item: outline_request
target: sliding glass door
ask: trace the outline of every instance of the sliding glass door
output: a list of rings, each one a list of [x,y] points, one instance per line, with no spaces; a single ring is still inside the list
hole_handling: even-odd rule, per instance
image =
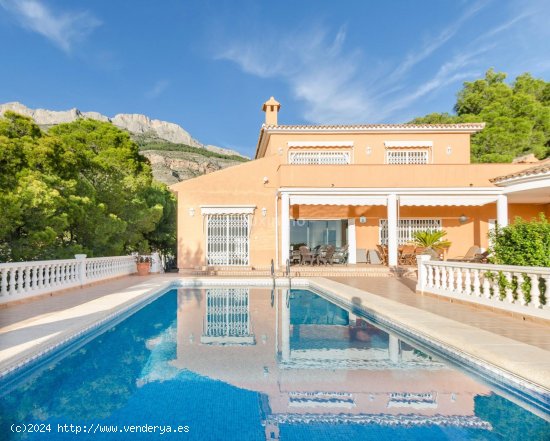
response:
[[[300,245],[307,245],[310,249],[320,245],[332,245],[336,247],[340,247],[347,244],[347,237],[348,219],[341,220],[290,220],[290,243],[292,248],[296,248]]]

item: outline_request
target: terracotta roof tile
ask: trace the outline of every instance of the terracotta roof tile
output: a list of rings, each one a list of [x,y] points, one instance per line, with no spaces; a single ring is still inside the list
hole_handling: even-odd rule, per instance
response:
[[[401,129],[424,130],[436,129],[463,130],[480,130],[485,127],[485,123],[461,123],[459,124],[367,124],[345,125],[263,125],[263,128],[267,130],[328,130],[381,130],[388,129],[392,130]]]
[[[550,172],[550,158],[549,158],[532,167],[510,174],[497,177],[489,180],[494,183],[496,183],[505,181],[521,177],[539,174],[546,173]]]

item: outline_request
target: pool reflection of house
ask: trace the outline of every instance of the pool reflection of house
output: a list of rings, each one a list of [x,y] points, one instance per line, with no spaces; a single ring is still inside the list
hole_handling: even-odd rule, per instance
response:
[[[529,219],[541,212],[550,217],[550,162],[531,164],[470,164],[470,137],[484,128],[482,123],[418,125],[399,124],[329,125],[325,126],[283,125],[278,123],[279,103],[272,98],[263,105],[266,116],[260,131],[254,160],[243,164],[172,185],[178,197],[178,267],[180,271],[230,267],[267,269],[272,259],[283,266],[290,254],[290,248],[304,243],[311,248],[320,245],[348,246],[350,264],[361,261],[365,250],[376,249],[377,244],[387,246],[389,266],[398,264],[398,246],[411,241],[416,230],[444,229],[451,244],[449,256],[464,255],[472,245],[487,248],[487,232],[497,224],[503,226],[516,216]]]
[[[177,331],[177,359],[171,364],[238,387],[259,392],[267,438],[278,437],[278,424],[318,422],[376,423],[398,425],[442,424],[466,427],[489,428],[488,424],[474,416],[474,396],[489,393],[487,388],[419,352],[405,343],[317,296],[307,292],[294,291],[287,299],[288,290],[276,290],[270,298],[264,291],[245,288],[217,288],[201,290],[181,289],[178,294]]]

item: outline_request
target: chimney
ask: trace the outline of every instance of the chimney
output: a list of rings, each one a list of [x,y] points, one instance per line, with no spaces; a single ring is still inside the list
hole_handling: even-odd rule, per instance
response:
[[[269,100],[264,103],[262,109],[266,113],[265,120],[265,125],[277,125],[277,118],[280,107],[280,103],[275,100],[273,96]]]

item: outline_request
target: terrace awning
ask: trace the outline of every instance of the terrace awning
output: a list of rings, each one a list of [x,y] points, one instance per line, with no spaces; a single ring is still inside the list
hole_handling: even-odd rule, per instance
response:
[[[399,202],[401,206],[478,206],[496,202],[498,196],[494,195],[485,195],[481,196],[473,195],[464,196],[460,195],[403,195],[399,197]]]

